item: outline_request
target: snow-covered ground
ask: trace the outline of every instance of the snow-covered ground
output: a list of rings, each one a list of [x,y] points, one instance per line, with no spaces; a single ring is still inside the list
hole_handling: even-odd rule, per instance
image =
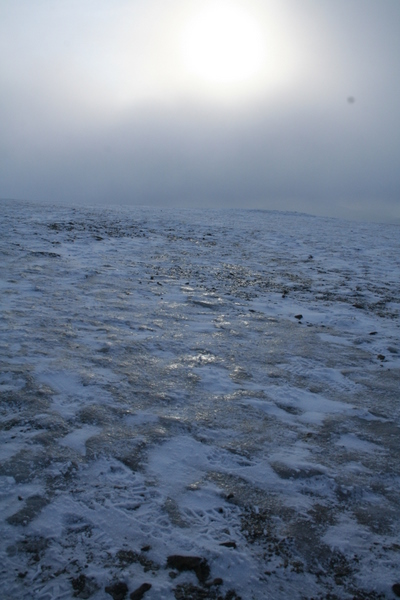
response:
[[[400,335],[400,226],[361,224],[280,212],[62,208],[3,201],[0,207],[0,392],[0,438],[1,598],[7,599],[130,598],[150,599],[207,599],[396,598],[391,586],[400,583]]]

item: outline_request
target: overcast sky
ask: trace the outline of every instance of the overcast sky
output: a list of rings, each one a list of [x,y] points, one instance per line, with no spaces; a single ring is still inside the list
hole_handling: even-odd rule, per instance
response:
[[[66,203],[263,208],[298,211],[324,215],[390,221],[400,218],[400,0],[385,0],[169,0],[0,0],[0,197]]]

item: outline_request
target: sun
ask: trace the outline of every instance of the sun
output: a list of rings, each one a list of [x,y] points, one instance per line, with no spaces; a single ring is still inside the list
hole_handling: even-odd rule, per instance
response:
[[[226,2],[218,2],[214,1],[189,18],[183,28],[181,39],[181,50],[183,62],[188,73],[206,84],[225,86],[243,85],[256,78],[262,68],[265,58],[265,45],[261,29],[256,19],[246,10],[236,5]]]

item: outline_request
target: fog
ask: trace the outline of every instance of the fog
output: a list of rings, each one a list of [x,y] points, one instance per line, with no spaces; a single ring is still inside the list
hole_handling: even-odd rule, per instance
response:
[[[3,4],[0,10],[0,81],[3,92],[0,101],[0,197],[64,203],[263,208],[289,210],[349,218],[392,221],[400,218],[399,124],[400,112],[400,42],[398,34],[400,4],[390,0],[383,4],[370,0],[324,2],[309,0],[299,5],[295,1],[237,3],[253,16],[265,38],[266,58],[257,79],[232,84],[204,81],[185,71],[178,41],[184,22],[201,7],[199,2],[121,2],[62,2],[55,4],[44,0],[34,3]]]

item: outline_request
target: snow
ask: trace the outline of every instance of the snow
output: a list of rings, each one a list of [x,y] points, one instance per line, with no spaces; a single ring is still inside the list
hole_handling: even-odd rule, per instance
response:
[[[214,211],[131,208],[104,209],[34,205],[2,200],[0,227],[0,394],[0,517],[2,524],[0,583],[3,599],[111,598],[104,588],[123,580],[131,593],[145,582],[152,584],[144,599],[215,598],[393,598],[392,585],[400,582],[400,475],[400,333],[400,227],[387,224],[360,224],[293,213],[229,210]],[[193,570],[179,572],[167,566],[167,557],[176,554],[202,557],[210,567],[209,581],[200,580]]]

